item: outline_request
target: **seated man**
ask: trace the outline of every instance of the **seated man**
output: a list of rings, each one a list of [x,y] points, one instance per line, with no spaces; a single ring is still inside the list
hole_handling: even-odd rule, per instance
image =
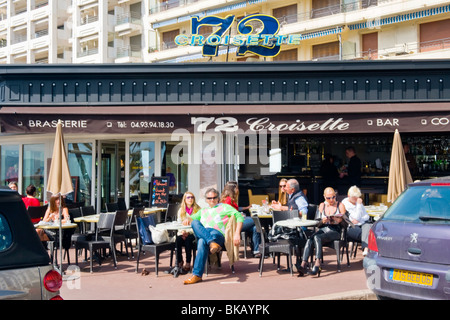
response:
[[[279,202],[272,202],[272,208],[278,211],[297,210],[301,212],[307,213],[308,209],[308,202],[306,197],[300,189],[299,182],[295,179],[289,179],[286,184],[285,189],[288,196],[288,201],[286,205],[283,205]]]
[[[191,277],[184,281],[184,284],[193,284],[201,281],[205,266],[209,253],[215,253],[221,250],[225,242],[225,229],[230,217],[234,215],[236,219],[236,228],[233,241],[235,246],[239,246],[240,242],[240,234],[244,218],[241,213],[229,205],[223,203],[219,203],[219,192],[213,188],[209,188],[205,194],[206,200],[209,206],[200,210],[183,221],[184,226],[190,224],[197,238],[197,254],[194,262],[193,273]]]

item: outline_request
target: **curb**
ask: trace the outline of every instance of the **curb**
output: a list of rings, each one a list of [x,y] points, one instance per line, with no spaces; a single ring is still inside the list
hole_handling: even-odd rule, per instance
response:
[[[367,289],[368,290],[357,290],[337,293],[318,296],[298,299],[295,300],[377,300],[376,296],[371,290]]]

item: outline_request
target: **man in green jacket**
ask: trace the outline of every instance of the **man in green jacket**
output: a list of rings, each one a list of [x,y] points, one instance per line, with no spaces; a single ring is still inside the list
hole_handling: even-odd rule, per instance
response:
[[[233,241],[235,246],[239,246],[240,242],[240,234],[244,218],[241,213],[231,206],[223,203],[219,203],[219,192],[213,188],[209,188],[205,194],[206,200],[209,206],[200,210],[196,213],[186,219],[182,224],[191,226],[197,238],[197,254],[194,262],[193,273],[191,277],[184,281],[184,284],[193,284],[201,281],[204,270],[205,264],[209,254],[215,253],[221,250],[225,242],[225,229],[230,217],[234,215],[236,219],[236,228]]]

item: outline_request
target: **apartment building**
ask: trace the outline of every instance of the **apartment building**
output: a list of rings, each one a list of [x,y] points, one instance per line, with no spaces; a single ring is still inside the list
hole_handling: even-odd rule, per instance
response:
[[[0,64],[25,63],[128,63],[229,61],[282,61],[396,59],[429,59],[450,57],[450,1],[430,0],[221,0],[214,1],[200,0],[118,0],[106,1],[84,0],[0,0]],[[238,22],[251,14],[261,14],[275,17],[280,24],[279,35],[301,34],[301,42],[296,45],[282,44],[279,54],[273,57],[264,57],[250,52],[244,55],[237,55],[237,46],[220,46],[216,57],[204,57],[201,46],[178,46],[174,40],[177,35],[191,35],[191,17],[217,16],[223,18],[232,14],[235,18],[229,32],[230,37],[236,36]],[[197,31],[206,37],[218,31],[218,26],[203,26]],[[258,32],[258,26],[256,22],[254,34]]]

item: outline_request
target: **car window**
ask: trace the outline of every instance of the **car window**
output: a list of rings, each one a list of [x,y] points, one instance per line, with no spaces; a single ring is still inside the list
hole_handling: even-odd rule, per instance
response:
[[[9,248],[11,246],[12,242],[12,237],[10,228],[8,223],[4,216],[0,213],[0,252],[5,250]]]
[[[390,220],[436,224],[450,224],[450,186],[418,186],[409,188],[399,197],[385,214],[382,220]]]

